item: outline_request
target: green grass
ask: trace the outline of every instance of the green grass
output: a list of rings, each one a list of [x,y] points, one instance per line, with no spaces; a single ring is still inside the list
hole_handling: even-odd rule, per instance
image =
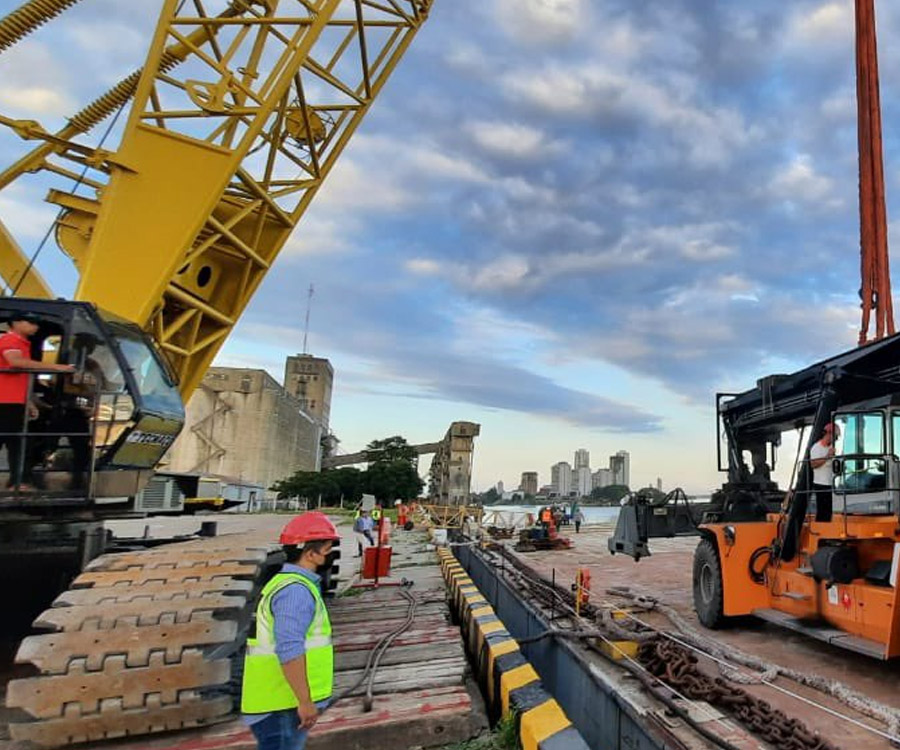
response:
[[[501,719],[492,731],[481,735],[473,739],[445,746],[439,750],[517,750],[518,742],[515,718],[512,714],[505,719]]]

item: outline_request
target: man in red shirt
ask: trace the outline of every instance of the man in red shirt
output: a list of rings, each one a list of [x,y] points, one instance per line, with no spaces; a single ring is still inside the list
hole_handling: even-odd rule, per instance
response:
[[[32,490],[28,482],[31,466],[23,466],[24,440],[21,436],[25,425],[26,413],[30,417],[36,416],[36,408],[28,402],[29,381],[28,370],[63,372],[73,372],[75,368],[71,365],[45,363],[32,359],[30,337],[38,332],[40,318],[32,312],[16,313],[10,322],[9,331],[0,337],[0,446],[6,445],[9,467],[9,487],[17,486],[21,490]]]

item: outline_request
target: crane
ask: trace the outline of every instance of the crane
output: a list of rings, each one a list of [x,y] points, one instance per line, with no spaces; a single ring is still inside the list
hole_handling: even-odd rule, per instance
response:
[[[0,576],[10,594],[10,609],[27,621],[44,608],[68,579],[81,576],[38,620],[53,633],[25,639],[16,660],[34,666],[37,676],[11,682],[7,701],[27,718],[10,728],[15,738],[51,746],[209,723],[230,715],[230,658],[238,654],[247,631],[252,600],[271,562],[265,551],[213,542],[109,556],[102,521],[133,513],[136,496],[183,426],[185,404],[431,11],[432,0],[163,0],[144,64],[52,131],[33,121],[0,115],[0,123],[30,143],[30,149],[0,173],[0,191],[35,175],[51,185],[46,199],[59,208],[53,230],[57,244],[73,263],[79,277],[73,300],[59,300],[36,269],[37,251],[29,257],[0,222],[0,325],[28,312],[40,320],[32,340],[32,359],[75,364],[73,377],[35,370],[29,381],[30,395],[50,402],[48,427],[38,436],[26,421],[16,437],[25,449],[21,472],[39,457],[40,491],[28,494],[11,465],[6,475],[12,486],[0,495]],[[0,20],[0,54],[77,4],[78,0],[30,0]],[[106,122],[106,132],[98,145],[84,137]],[[119,126],[122,134],[114,149],[104,142]],[[159,567],[189,574],[161,576]]]
[[[874,0],[856,0],[858,125],[859,142],[862,317],[858,347],[790,374],[773,374],[759,380],[756,387],[740,394],[717,394],[717,413],[720,432],[719,470],[727,473],[727,481],[706,504],[693,505],[678,491],[659,502],[638,494],[623,508],[608,546],[611,552],[629,554],[637,560],[649,553],[648,538],[700,534],[693,562],[693,601],[699,621],[714,629],[736,616],[752,615],[870,657],[884,660],[900,657],[900,529],[900,366],[900,337],[894,330],[888,256]],[[800,430],[799,447],[809,438],[786,493],[770,477],[783,433]],[[831,440],[830,456],[814,465],[811,450],[823,440]],[[873,312],[875,329],[873,341],[867,341]]]

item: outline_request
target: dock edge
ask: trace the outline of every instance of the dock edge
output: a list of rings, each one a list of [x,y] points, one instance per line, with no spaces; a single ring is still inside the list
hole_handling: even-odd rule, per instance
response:
[[[591,750],[553,696],[545,690],[538,674],[520,650],[518,642],[512,637],[492,607],[451,552],[445,548],[437,548],[442,572],[448,587],[452,608],[458,618],[467,650],[478,669],[478,679],[493,719],[515,715],[517,732],[523,750]]]

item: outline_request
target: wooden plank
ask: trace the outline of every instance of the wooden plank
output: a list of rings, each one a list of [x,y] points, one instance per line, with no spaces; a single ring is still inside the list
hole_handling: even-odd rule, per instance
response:
[[[465,657],[437,659],[424,663],[379,667],[374,684],[376,690],[381,693],[392,690],[396,692],[417,688],[419,689],[444,685],[462,684],[468,665]],[[338,672],[335,676],[335,692],[339,692],[353,685],[361,675],[361,669]],[[364,684],[350,694],[359,695],[365,692]]]
[[[345,635],[356,635],[362,633],[372,634],[378,636],[391,632],[404,623],[405,618],[382,620],[371,622],[348,623],[341,629]],[[416,617],[413,626],[417,631],[424,631],[447,626],[447,619],[443,617]]]
[[[397,637],[393,642],[395,646],[408,645],[422,643],[437,643],[460,638],[458,630],[451,634],[447,634],[446,629],[422,630],[409,631]],[[380,638],[380,634],[364,633],[359,633],[354,635],[335,635],[334,642],[336,651],[355,650],[373,645]]]
[[[437,676],[423,681],[420,677],[412,677],[402,680],[393,680],[389,682],[376,682],[373,686],[373,694],[384,695],[396,695],[402,692],[424,687],[436,687],[460,685],[464,683],[465,674],[455,674]],[[366,691],[366,686],[361,686],[351,693],[352,696],[362,696]]]
[[[401,615],[400,621],[405,618],[405,612],[398,613],[380,612],[376,609],[363,609],[365,610],[352,611],[330,610],[330,619],[334,626],[342,625],[365,624],[371,627],[376,624],[380,625],[390,617],[394,617],[396,613]],[[446,622],[446,605],[442,603],[421,606],[416,609],[416,620],[427,618],[435,618]]]
[[[385,653],[381,660],[380,664],[384,666],[419,663],[426,663],[434,658],[446,658],[465,655],[461,644],[458,640],[453,643],[439,644],[436,648],[435,644],[414,644],[396,647],[392,645]],[[337,672],[342,672],[362,669],[366,663],[369,654],[368,650],[342,651],[337,659],[335,667]]]

